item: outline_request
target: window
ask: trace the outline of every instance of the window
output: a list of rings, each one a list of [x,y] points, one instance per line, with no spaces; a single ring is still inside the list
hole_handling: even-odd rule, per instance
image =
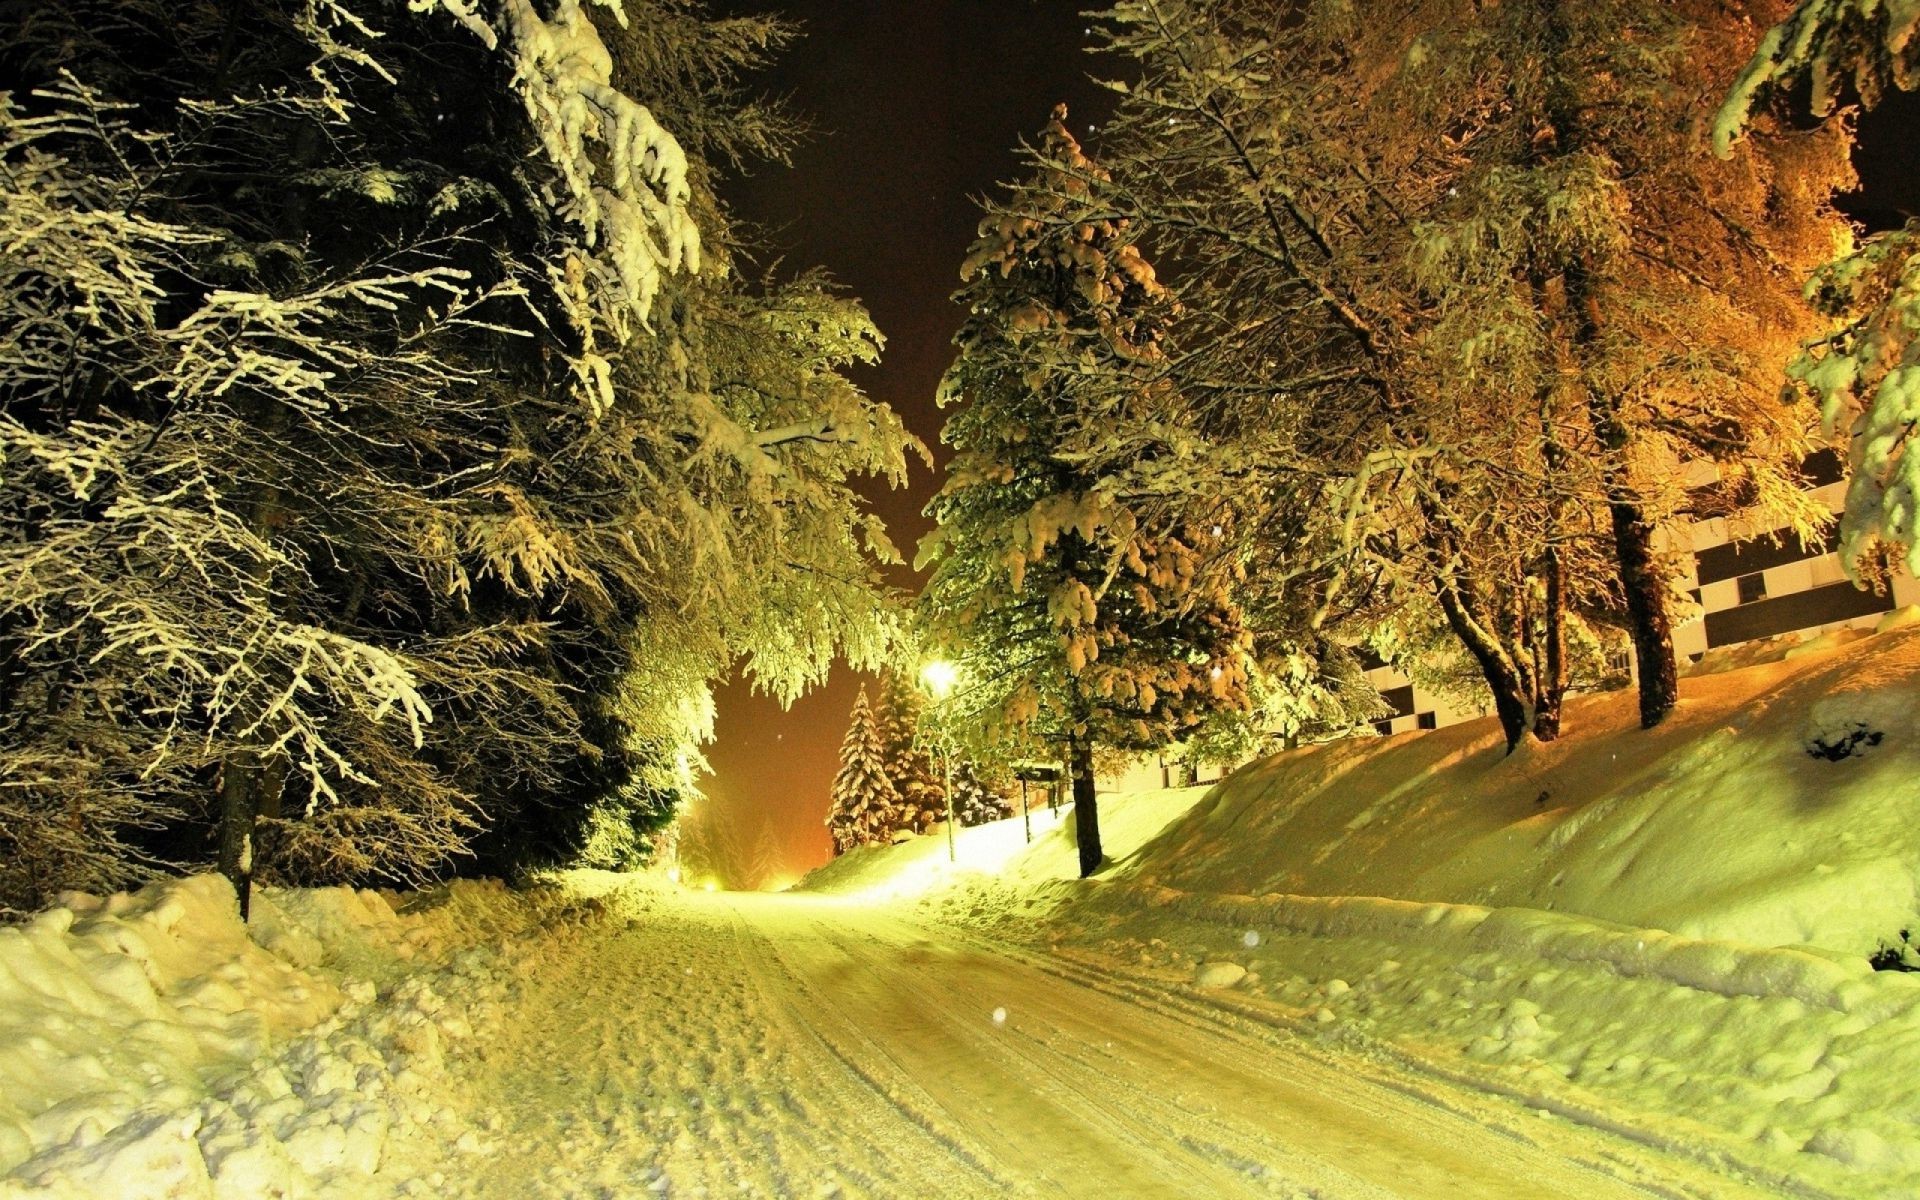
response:
[[[1437,713],[1430,711],[1418,714],[1417,721],[1417,728],[1424,730],[1437,729]]]
[[[1737,580],[1738,603],[1743,605],[1755,602],[1766,598],[1767,594],[1763,572],[1755,572],[1750,574],[1741,576]]]

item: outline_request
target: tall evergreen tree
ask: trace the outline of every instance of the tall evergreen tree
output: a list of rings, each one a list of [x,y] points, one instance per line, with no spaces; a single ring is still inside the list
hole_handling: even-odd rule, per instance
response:
[[[1077,204],[1098,172],[1068,131],[1062,106],[1038,135],[1035,173],[989,210],[965,259],[958,301],[967,310],[942,400],[959,406],[942,433],[955,452],[943,487],[928,509],[939,525],[922,545],[919,559],[933,568],[919,606],[934,641],[956,655],[967,683],[964,702],[948,721],[984,740],[997,725],[1013,725],[1060,748],[1072,780],[1081,873],[1092,874],[1102,861],[1094,778],[1095,747],[1143,751],[1177,739],[1217,710],[1247,707],[1250,641],[1218,577],[1202,569],[1215,546],[1205,527],[1141,519],[1142,497],[1156,494],[1167,470],[1136,426],[1163,384],[1165,330],[1175,308],[1122,222],[1093,216],[1053,220]]]
[[[889,840],[901,802],[887,772],[886,748],[865,687],[861,686],[840,751],[841,766],[831,784],[831,807],[826,820],[836,855],[864,844],[883,843]]]
[[[161,858],[194,865],[215,857],[243,893],[252,874],[309,881],[419,876],[465,850],[476,827],[505,815],[568,854],[590,836],[581,803],[610,800],[630,826],[662,821],[684,793],[685,764],[710,723],[709,683],[743,654],[758,681],[786,696],[820,678],[837,652],[877,662],[890,639],[873,572],[892,551],[848,483],[854,474],[902,475],[908,439],[894,414],[860,396],[839,369],[878,350],[866,314],[815,279],[759,290],[742,280],[707,158],[778,152],[780,136],[734,82],[780,32],[763,22],[707,22],[694,7],[635,0],[597,10],[630,22],[611,47],[581,2],[386,5],[362,18],[333,3],[196,5],[87,0],[57,7],[0,2],[0,64],[26,87],[0,102],[0,342],[0,523],[8,588],[0,600],[0,870],[7,903],[29,904],[56,887],[119,885]]]
[[[889,820],[888,832],[902,829],[922,834],[946,819],[947,805],[942,770],[922,732],[922,719],[927,709],[925,699],[910,676],[895,670],[883,673],[876,717],[888,777],[896,797],[896,806]]]

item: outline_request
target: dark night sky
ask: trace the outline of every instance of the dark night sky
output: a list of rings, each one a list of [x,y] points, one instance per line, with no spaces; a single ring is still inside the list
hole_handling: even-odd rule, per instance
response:
[[[816,129],[787,170],[774,165],[722,185],[738,216],[761,227],[769,249],[796,269],[820,265],[868,305],[888,341],[882,366],[854,372],[856,383],[894,408],[944,462],[934,397],[960,313],[948,299],[979,215],[973,200],[1018,173],[1013,145],[1038,130],[1054,102],[1068,102],[1076,134],[1104,118],[1110,101],[1087,74],[1113,67],[1081,52],[1084,22],[1075,0],[720,0],[717,13],[777,11],[803,22],[805,36],[764,80],[765,91],[787,95]],[[716,744],[708,752],[716,774],[703,784],[723,820],[774,823],[796,873],[826,860],[830,849],[823,825],[840,740],[859,679],[842,668],[827,686],[787,709],[737,683],[721,691]],[[1920,97],[1900,94],[1861,120],[1863,194],[1848,207],[1875,229],[1920,208]],[[906,557],[928,524],[919,512],[937,486],[937,475],[915,464],[908,490],[873,496]]]
[[[803,22],[805,35],[766,79],[766,91],[786,95],[816,129],[787,170],[773,165],[722,185],[737,215],[761,227],[766,241],[795,268],[820,265],[866,303],[888,340],[882,366],[853,373],[867,393],[890,404],[937,454],[941,416],[933,401],[947,363],[960,311],[948,300],[980,213],[972,200],[1018,174],[1014,146],[1042,126],[1053,103],[1068,102],[1077,129],[1105,115],[1107,94],[1085,76],[1098,61],[1080,51],[1084,23],[1073,0],[731,0],[713,5],[717,13],[775,11]],[[708,750],[715,776],[702,784],[724,818],[774,821],[798,871],[825,861],[830,850],[823,824],[840,742],[859,678],[838,669],[830,683],[787,710],[738,684],[721,691],[716,743]],[[937,487],[937,476],[915,461],[908,490],[872,494],[906,557],[928,525],[919,512]]]

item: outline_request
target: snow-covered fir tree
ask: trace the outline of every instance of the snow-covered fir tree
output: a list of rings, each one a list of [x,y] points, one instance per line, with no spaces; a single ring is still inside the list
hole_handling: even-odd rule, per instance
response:
[[[495,855],[564,858],[604,835],[607,815],[637,829],[669,819],[711,724],[710,684],[743,654],[752,678],[785,697],[820,679],[836,654],[877,663],[893,636],[874,572],[894,552],[850,484],[862,473],[901,479],[909,439],[892,413],[860,396],[839,370],[877,353],[878,337],[861,308],[810,276],[774,289],[746,285],[707,161],[777,153],[785,128],[736,83],[784,34],[776,22],[710,22],[688,5],[645,3],[180,6],[131,0],[0,7],[0,60],[23,87],[0,102],[2,374],[6,589],[0,611],[6,653],[2,889],[18,905],[65,886],[112,887],[158,862],[219,861],[243,891],[252,873],[312,881],[420,875],[467,849],[478,826],[496,825]]]
[[[922,730],[922,719],[927,709],[926,700],[910,675],[899,671],[883,672],[875,715],[888,778],[897,801],[885,832],[906,831],[923,834],[946,819],[947,807],[943,773]]]
[[[973,762],[963,758],[956,762],[952,778],[953,804],[956,818],[962,826],[973,826],[999,820],[1012,814],[1013,805],[1001,792],[989,785]]]
[[[840,767],[831,784],[831,807],[826,820],[836,855],[864,844],[884,843],[890,840],[900,802],[888,773],[886,748],[865,687],[861,686],[840,751]]]
[[[1204,525],[1141,518],[1168,472],[1136,425],[1164,388],[1165,332],[1176,306],[1138,249],[1127,223],[1098,217],[1059,220],[1100,173],[1066,129],[1064,108],[1057,108],[1034,146],[1036,173],[989,209],[965,258],[958,300],[967,310],[942,400],[958,407],[942,434],[955,451],[945,484],[928,509],[939,526],[922,544],[919,560],[933,569],[918,608],[933,642],[956,657],[967,685],[943,723],[984,742],[1013,728],[1057,748],[1072,780],[1081,871],[1090,875],[1102,861],[1093,770],[1096,747],[1144,751],[1180,738],[1218,710],[1246,708],[1251,643],[1219,575],[1204,569],[1218,542]]]

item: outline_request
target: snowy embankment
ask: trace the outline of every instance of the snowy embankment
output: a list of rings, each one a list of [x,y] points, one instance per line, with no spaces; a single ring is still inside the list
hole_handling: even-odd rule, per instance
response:
[[[1335,1044],[1363,1044],[1436,1073],[1746,1173],[1784,1194],[1920,1195],[1920,1084],[1909,1058],[1920,1042],[1920,975],[1871,969],[1869,955],[1897,954],[1920,914],[1920,630],[1894,628],[1867,639],[1818,641],[1768,661],[1684,681],[1682,708],[1663,729],[1639,731],[1631,694],[1585,697],[1570,705],[1565,739],[1505,756],[1493,723],[1313,747],[1255,763],[1213,789],[1103,800],[1113,862],[1095,883],[1073,882],[1069,821],[1022,853],[1016,821],[976,832],[994,851],[955,871],[922,842],[830,865],[808,884],[829,890],[918,895],[925,911],[1104,970],[1196,992]]]
[[[220,876],[197,876],[106,899],[74,896],[22,926],[0,933],[0,1197],[90,1198],[133,1196],[248,1198],[310,1194],[321,1180],[331,1194],[347,1194],[409,1140],[435,1142],[445,1049],[488,1021],[510,987],[513,921],[527,921],[528,906],[498,903],[499,885],[457,884],[433,911],[402,918],[378,894],[344,889],[258,893],[251,929],[239,923],[232,890]]]

